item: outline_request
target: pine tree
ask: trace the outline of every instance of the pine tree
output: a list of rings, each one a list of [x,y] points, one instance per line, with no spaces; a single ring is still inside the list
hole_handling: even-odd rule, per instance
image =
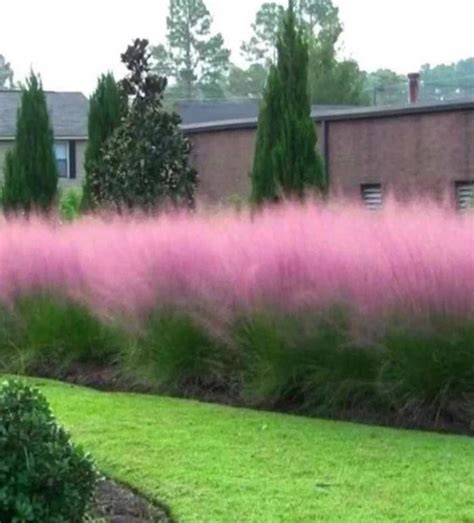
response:
[[[291,0],[279,34],[277,46],[278,62],[271,68],[260,113],[257,141],[252,178],[253,196],[254,202],[273,201],[286,197],[303,198],[307,190],[318,190],[322,192],[327,188],[321,159],[316,150],[317,140],[315,126],[310,114],[311,110],[308,91],[308,47],[305,37],[305,31],[299,27],[295,15],[293,1]]]
[[[50,208],[56,197],[58,181],[58,174],[54,150],[54,143],[53,132],[51,128],[46,100],[40,79],[32,72],[21,92],[21,105],[18,111],[15,147],[7,158],[5,169],[5,180],[3,190],[3,204],[6,210],[23,210],[27,212],[34,210],[46,211]]]
[[[97,163],[101,161],[102,155],[102,149],[106,141],[120,124],[122,119],[126,113],[126,100],[121,90],[112,73],[109,73],[100,77],[95,91],[90,99],[88,123],[88,145],[85,157],[85,165],[86,175],[83,187],[82,208],[87,209],[93,207],[93,203],[96,199],[94,194],[100,185],[98,180],[91,175],[96,169]]]
[[[169,14],[167,18],[167,46],[161,45],[151,49],[156,62],[155,69],[158,74],[174,79],[175,84],[173,90],[176,96],[190,99],[202,96],[208,98],[222,97],[225,74],[229,68],[230,51],[224,47],[224,39],[220,33],[211,35],[212,18],[203,0],[169,0]]]

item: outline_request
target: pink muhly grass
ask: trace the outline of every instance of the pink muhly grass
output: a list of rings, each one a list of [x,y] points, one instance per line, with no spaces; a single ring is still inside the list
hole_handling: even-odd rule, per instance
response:
[[[257,308],[269,308],[284,311],[294,311],[301,308],[322,309],[343,302],[363,314],[380,316],[402,310],[408,315],[438,313],[468,317],[474,314],[474,215],[461,216],[448,209],[424,202],[404,205],[388,202],[383,212],[372,213],[346,202],[330,204],[286,205],[252,214],[227,212],[217,214],[169,215],[153,218],[87,218],[69,225],[60,225],[36,219],[29,221],[4,221],[0,223],[0,299],[6,304],[19,294],[47,291],[58,292],[86,303],[98,312],[111,314],[124,313],[136,318],[156,307],[175,307],[191,313],[206,310],[212,314],[229,316]]]

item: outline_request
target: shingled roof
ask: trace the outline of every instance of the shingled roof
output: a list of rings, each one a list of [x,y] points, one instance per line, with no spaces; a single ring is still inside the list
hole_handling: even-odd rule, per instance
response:
[[[88,107],[88,100],[81,92],[58,92],[46,91],[46,97],[55,138],[86,139],[88,134],[87,129]],[[16,133],[16,125],[17,111],[20,104],[21,92],[17,90],[0,90],[0,140],[13,139]]]
[[[177,102],[174,108],[181,117],[183,126],[205,124],[212,122],[218,122],[238,120],[257,119],[258,115],[260,102],[258,100],[246,99],[245,100],[223,101],[197,101]],[[316,105],[312,107],[312,113],[322,114],[339,110],[353,109],[353,106],[330,105]]]

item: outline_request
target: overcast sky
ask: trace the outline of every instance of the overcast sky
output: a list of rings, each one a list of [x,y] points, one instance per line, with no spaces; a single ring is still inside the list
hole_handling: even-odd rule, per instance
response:
[[[79,90],[89,95],[94,86],[98,75],[109,69],[121,75],[120,54],[134,37],[145,37],[154,43],[164,39],[168,0],[4,0],[1,7],[0,52],[12,63],[17,79],[21,80],[31,67],[42,74],[45,89],[54,90]],[[418,70],[423,63],[447,63],[474,56],[474,0],[333,0],[339,6],[344,28],[344,55],[356,59],[364,70],[374,70],[380,67],[387,67],[401,73]],[[233,59],[239,63],[239,48],[241,41],[249,36],[251,23],[262,0],[205,0],[214,18],[214,30],[222,32],[227,46],[233,50]]]

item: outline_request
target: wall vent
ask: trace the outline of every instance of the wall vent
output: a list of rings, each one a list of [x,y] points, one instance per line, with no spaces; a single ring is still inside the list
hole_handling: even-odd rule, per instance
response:
[[[474,206],[474,181],[456,181],[455,184],[455,196],[457,208],[460,211],[465,211]]]
[[[362,199],[367,209],[374,211],[379,210],[383,207],[383,195],[382,184],[373,183],[369,184],[361,184],[361,191]]]

